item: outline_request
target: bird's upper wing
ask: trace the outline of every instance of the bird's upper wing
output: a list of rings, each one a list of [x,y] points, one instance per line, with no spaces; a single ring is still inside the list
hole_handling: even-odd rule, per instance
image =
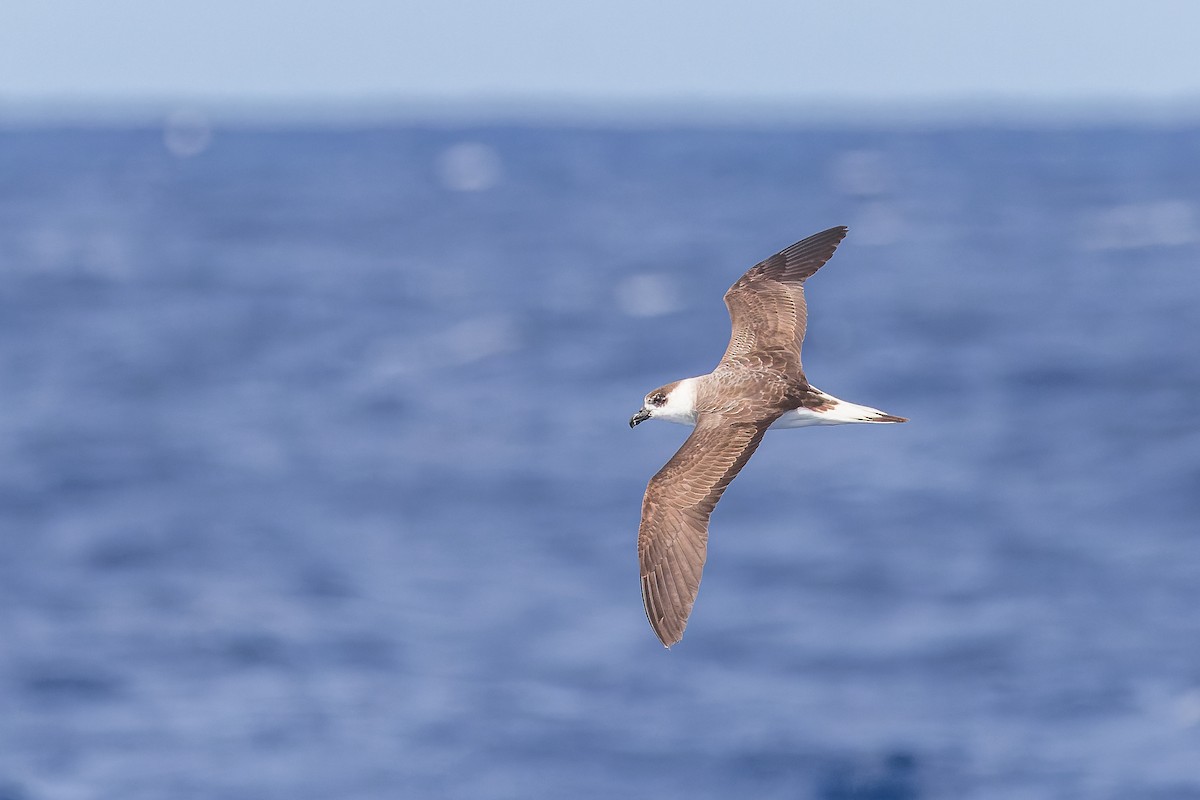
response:
[[[728,290],[724,297],[732,321],[732,335],[721,363],[757,369],[765,366],[788,374],[799,374],[801,370],[800,353],[806,330],[807,312],[802,282],[827,262],[848,230],[845,226],[839,226],[808,237],[752,267]]]
[[[706,557],[708,523],[712,511],[727,486],[750,458],[778,413],[762,420],[742,421],[714,414],[702,414],[694,430],[679,450],[650,481],[644,497],[638,543],[643,598],[648,620],[661,641],[668,647],[681,639],[697,594]]]

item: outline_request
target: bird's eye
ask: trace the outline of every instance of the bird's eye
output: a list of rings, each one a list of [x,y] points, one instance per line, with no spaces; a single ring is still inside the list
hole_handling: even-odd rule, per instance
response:
[[[666,396],[660,393],[656,393],[650,397],[650,401],[652,405],[657,406],[663,405],[666,401]]]

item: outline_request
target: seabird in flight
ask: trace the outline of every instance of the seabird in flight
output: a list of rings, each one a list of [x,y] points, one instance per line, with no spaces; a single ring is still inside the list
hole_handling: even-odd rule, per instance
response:
[[[650,624],[665,647],[677,643],[682,637],[697,594],[706,557],[709,517],[724,491],[752,455],[768,429],[851,423],[899,423],[907,420],[872,408],[843,401],[810,385],[801,367],[801,350],[808,321],[803,282],[825,264],[847,232],[847,227],[835,227],[804,239],[749,269],[724,295],[732,323],[732,334],[724,356],[710,374],[672,382],[646,394],[642,408],[629,420],[631,428],[651,418],[695,427],[680,449],[649,482],[643,501],[638,541],[643,601]]]

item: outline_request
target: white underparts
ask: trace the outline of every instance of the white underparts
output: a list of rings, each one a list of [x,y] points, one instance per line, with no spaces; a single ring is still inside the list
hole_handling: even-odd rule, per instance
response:
[[[897,418],[877,409],[840,400],[825,394],[832,406],[822,410],[799,408],[785,413],[771,425],[771,428],[794,428],[818,425],[835,425],[839,424],[897,422]]]

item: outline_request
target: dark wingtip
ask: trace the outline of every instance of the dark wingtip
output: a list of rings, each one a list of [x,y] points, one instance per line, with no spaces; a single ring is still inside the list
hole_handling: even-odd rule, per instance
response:
[[[664,632],[660,632],[656,628],[655,633],[666,650],[670,651],[672,647],[680,642],[683,637],[682,632],[673,638]]]
[[[848,233],[848,226],[843,225],[830,228],[803,239],[753,267],[747,272],[745,277],[751,277],[762,274],[783,282],[800,282],[815,273],[831,258],[841,242]]]
[[[682,627],[676,632],[668,629],[665,617],[656,620],[648,614],[653,631],[666,650],[670,650],[672,646],[679,643],[682,639],[687,620],[685,620]]]
[[[849,231],[849,227],[845,225],[838,225],[825,230],[808,238],[814,240],[829,237],[836,237],[836,240],[839,242],[847,236]]]

